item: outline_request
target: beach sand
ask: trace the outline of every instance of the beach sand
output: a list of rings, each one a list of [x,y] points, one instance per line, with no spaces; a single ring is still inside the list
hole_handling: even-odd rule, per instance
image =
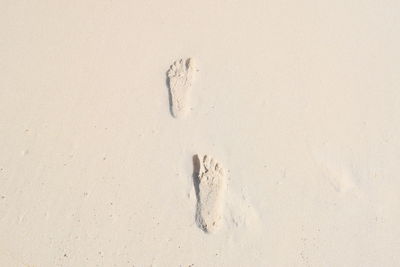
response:
[[[400,266],[400,74],[400,2],[387,0],[289,1],[63,1],[14,1],[2,0],[0,8],[0,266],[50,267],[55,266],[247,266]],[[216,194],[207,210],[219,214],[220,228],[208,233],[197,219],[200,193],[195,191],[199,177],[220,177],[197,172],[193,163],[196,155],[211,155],[223,169],[224,196],[220,197],[214,182],[205,189]],[[167,73],[174,61],[192,58],[196,65],[187,100],[187,116],[176,118],[171,112],[171,97]]]

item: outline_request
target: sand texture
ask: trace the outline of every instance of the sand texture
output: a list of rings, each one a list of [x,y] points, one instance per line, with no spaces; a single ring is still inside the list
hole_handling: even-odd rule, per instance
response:
[[[121,267],[180,266],[184,267],[337,266],[400,267],[400,0],[273,1],[268,0],[236,1],[181,1],[51,0],[33,1],[0,0],[0,267]]]

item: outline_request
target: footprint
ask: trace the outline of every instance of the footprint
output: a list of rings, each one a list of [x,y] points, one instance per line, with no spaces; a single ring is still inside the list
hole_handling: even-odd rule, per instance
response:
[[[193,158],[194,164],[194,183],[196,192],[197,200],[196,221],[199,227],[206,233],[213,233],[221,226],[224,204],[224,199],[226,188],[226,180],[225,173],[221,166],[212,158],[206,155],[200,159],[197,155]]]
[[[193,74],[195,70],[193,59],[190,58],[186,60],[180,59],[179,61],[175,61],[171,66],[167,73],[167,79],[170,95],[170,103],[171,111],[172,115],[176,118],[181,118],[185,117],[188,113],[189,105],[189,93],[192,83],[193,78]]]

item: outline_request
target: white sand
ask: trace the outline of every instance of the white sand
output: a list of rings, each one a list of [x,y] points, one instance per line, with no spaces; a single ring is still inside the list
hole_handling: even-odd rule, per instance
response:
[[[276,1],[70,1],[24,1],[2,0],[0,4],[0,266],[74,266],[400,266],[400,0]],[[192,156],[196,154],[214,156],[226,168],[228,180],[222,228],[214,234],[205,233],[195,224],[196,196],[192,180],[193,168]],[[193,57],[199,70],[192,87],[190,115],[181,120],[173,118],[170,114],[166,73],[172,61]]]

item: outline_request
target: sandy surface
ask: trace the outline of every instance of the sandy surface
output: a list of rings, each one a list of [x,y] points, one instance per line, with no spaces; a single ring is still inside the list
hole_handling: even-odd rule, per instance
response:
[[[275,1],[24,1],[0,0],[0,266],[185,266],[400,266],[400,249],[400,2],[396,0]],[[196,194],[193,181],[193,157],[196,153],[216,157],[226,171],[227,186],[223,212],[223,226],[215,233],[207,234],[195,224]],[[192,85],[190,113],[185,119],[175,119],[170,113],[166,75],[168,69],[175,60],[190,57],[195,58],[198,70]]]

